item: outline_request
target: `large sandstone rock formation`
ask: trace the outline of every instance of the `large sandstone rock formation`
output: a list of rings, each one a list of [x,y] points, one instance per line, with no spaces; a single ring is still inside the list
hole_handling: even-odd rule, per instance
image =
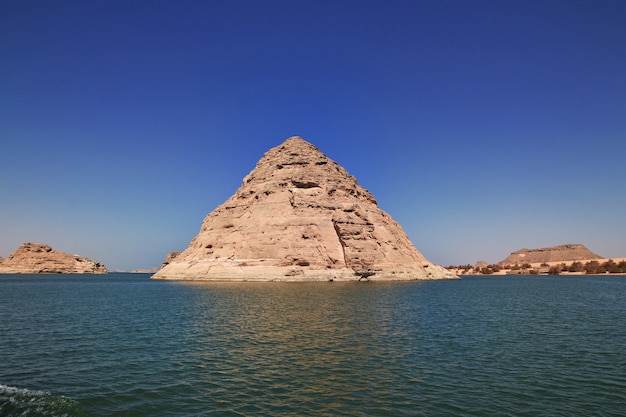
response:
[[[584,260],[601,259],[602,257],[592,252],[581,244],[566,244],[547,248],[527,249],[525,248],[511,253],[508,257],[499,263],[499,265],[520,265],[526,263],[563,262],[580,261]]]
[[[106,267],[100,263],[86,258],[53,250],[49,245],[33,243],[24,243],[14,252],[10,256],[0,263],[0,273],[5,274],[44,274],[48,273],[79,274],[103,274],[107,273]]]
[[[280,281],[357,280],[367,278],[374,280],[404,280],[450,278],[456,277],[445,269],[429,262],[414,247],[398,223],[378,207],[374,197],[340,166],[323,154],[314,146],[299,137],[291,137],[279,146],[269,150],[245,178],[242,185],[234,195],[205,218],[200,231],[186,250],[168,261],[152,278],[159,279]]]

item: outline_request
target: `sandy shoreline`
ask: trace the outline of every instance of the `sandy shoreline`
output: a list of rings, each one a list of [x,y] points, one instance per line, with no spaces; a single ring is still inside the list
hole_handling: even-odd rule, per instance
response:
[[[531,269],[535,269],[539,270],[541,268],[545,269],[546,264],[551,267],[560,265],[564,264],[567,266],[571,265],[574,262],[579,262],[584,265],[589,262],[596,261],[600,264],[602,264],[610,260],[615,261],[613,262],[618,263],[626,260],[626,258],[602,258],[598,259],[590,259],[575,261],[557,261],[551,262],[531,263]],[[626,274],[622,273],[612,273],[586,274],[584,271],[578,272],[561,271],[558,275],[597,275],[601,276],[608,275],[619,275],[624,276]],[[494,275],[517,275],[516,272],[518,271],[511,271],[510,269],[506,269],[493,274]],[[541,272],[542,275],[546,274],[546,272],[542,271]]]
[[[543,264],[547,264],[550,266],[554,266],[563,264],[570,265],[574,262],[579,262],[583,264],[583,265],[588,262],[596,261],[602,264],[610,260],[615,261],[613,262],[618,263],[622,261],[626,261],[626,258],[601,258],[599,259],[590,259],[575,261],[560,261],[540,263],[531,263],[531,267],[535,268],[539,267]]]
[[[459,276],[468,275],[530,275],[528,271],[533,270],[541,271],[538,273],[542,275],[547,275],[546,265],[550,267],[564,264],[569,267],[574,262],[579,262],[584,265],[589,262],[595,261],[601,264],[605,263],[611,260],[616,263],[619,263],[626,260],[626,258],[620,257],[622,258],[603,258],[589,259],[574,261],[556,261],[548,262],[530,263],[530,268],[520,271],[521,270],[502,269],[497,272],[494,272],[490,274],[484,274],[471,270],[466,273],[465,274],[463,269],[452,269],[451,271],[455,273]],[[563,271],[558,274],[561,275],[601,275],[599,276],[610,275],[625,276],[625,273],[611,273],[587,274],[584,271],[580,272],[575,272]]]

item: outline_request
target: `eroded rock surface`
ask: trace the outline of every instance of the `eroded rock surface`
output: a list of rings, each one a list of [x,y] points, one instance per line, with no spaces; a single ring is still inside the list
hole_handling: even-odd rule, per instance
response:
[[[158,279],[282,281],[339,280],[402,280],[451,278],[456,277],[445,269],[429,262],[412,244],[398,223],[377,206],[376,199],[339,165],[300,137],[291,137],[279,146],[269,150],[246,177],[236,193],[206,217],[199,233],[185,250],[167,263],[153,278]]]
[[[597,259],[601,259],[602,257],[592,252],[582,244],[565,244],[556,246],[543,248],[529,249],[524,248],[520,250],[513,252],[505,259],[498,264],[501,265],[511,265],[527,263],[531,264],[535,263],[552,262],[566,262],[588,260]]]
[[[168,254],[162,264],[161,268],[165,267],[167,265],[173,261],[181,252],[177,251],[173,251],[169,253]]]
[[[9,274],[54,274],[58,273],[67,274],[103,274],[107,273],[106,267],[100,263],[80,256],[65,253],[53,250],[49,245],[34,243],[24,243],[19,248],[3,261],[0,264],[0,273]]]

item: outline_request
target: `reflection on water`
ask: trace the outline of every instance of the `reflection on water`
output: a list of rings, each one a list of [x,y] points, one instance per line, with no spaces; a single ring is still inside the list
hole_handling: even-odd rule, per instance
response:
[[[195,300],[198,338],[195,353],[207,371],[206,382],[220,380],[221,391],[238,390],[239,399],[230,406],[243,413],[255,412],[272,414],[277,412],[297,414],[305,404],[309,412],[333,414],[350,413],[368,403],[374,412],[378,401],[407,381],[402,361],[411,348],[410,342],[404,345],[402,351],[397,349],[399,340],[412,340],[407,327],[394,325],[394,315],[403,316],[407,305],[402,306],[401,286],[389,286],[387,296],[381,298],[361,283],[315,283],[299,284],[279,283],[270,286],[260,283],[243,286],[235,284],[209,285],[210,291],[199,291]],[[266,398],[265,407],[260,403],[250,404],[250,399]],[[385,403],[385,413],[393,413],[395,407]],[[394,401],[401,404],[412,399],[396,397]],[[245,404],[244,409],[239,410],[239,404]]]

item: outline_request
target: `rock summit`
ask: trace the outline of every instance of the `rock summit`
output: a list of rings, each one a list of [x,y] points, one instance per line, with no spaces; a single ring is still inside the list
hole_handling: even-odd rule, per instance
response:
[[[79,256],[53,250],[49,245],[28,242],[23,244],[7,258],[0,262],[0,274],[106,274],[107,270],[105,266],[98,262]]]
[[[267,152],[247,176],[235,194],[205,217],[198,234],[183,252],[169,259],[152,278],[164,279],[230,281],[290,281],[403,280],[455,278],[451,272],[428,261],[412,244],[398,223],[378,207],[373,195],[359,185],[354,177],[311,144],[299,137],[295,136]]]

